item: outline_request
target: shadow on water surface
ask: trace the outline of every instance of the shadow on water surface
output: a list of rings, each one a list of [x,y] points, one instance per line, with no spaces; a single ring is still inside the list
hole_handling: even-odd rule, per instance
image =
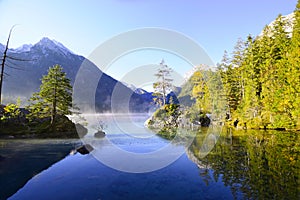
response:
[[[25,139],[23,140],[0,140],[0,156],[1,154],[0,163],[0,189],[0,199],[6,199],[12,195],[25,185],[27,181],[63,158],[70,153],[71,149],[73,149],[75,144],[78,143],[78,140],[39,140]]]

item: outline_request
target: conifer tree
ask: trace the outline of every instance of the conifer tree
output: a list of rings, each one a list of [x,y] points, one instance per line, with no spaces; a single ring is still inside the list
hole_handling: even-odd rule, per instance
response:
[[[240,99],[240,94],[241,94],[239,85],[240,81],[238,79],[239,74],[238,74],[237,70],[237,66],[233,67],[232,59],[229,58],[227,53],[226,51],[223,57],[222,62],[220,66],[222,70],[221,76],[222,76],[225,93],[228,104],[230,114],[234,113],[238,106]]]
[[[172,84],[173,79],[170,78],[171,76],[172,69],[167,65],[165,63],[163,59],[160,64],[160,67],[155,75],[157,77],[158,81],[153,84],[154,91],[153,96],[155,96],[157,101],[162,101],[158,104],[161,104],[163,107],[166,103],[167,99],[167,95],[171,90],[173,85]]]
[[[290,78],[286,74],[287,67],[288,69],[286,56],[290,45],[290,39],[287,32],[285,28],[287,24],[285,19],[280,15],[276,19],[268,37],[269,37],[269,51],[265,60],[263,68],[264,74],[261,78],[263,79],[262,92],[262,102],[264,109],[264,113],[268,113],[267,116],[261,116],[264,118],[269,118],[268,121],[277,127],[289,127],[293,125],[293,120],[290,113],[290,107],[291,105],[289,101],[290,97],[285,95],[287,87],[286,80]]]
[[[36,118],[41,118],[50,117],[51,119],[50,125],[53,126],[57,115],[66,115],[71,114],[70,110],[72,106],[72,87],[70,83],[70,80],[66,77],[66,73],[62,72],[63,68],[59,65],[56,65],[48,69],[48,75],[43,76],[42,81],[39,92],[33,94],[33,95],[30,99],[30,103],[29,107],[28,107],[31,113],[31,117]]]
[[[287,67],[287,76],[290,77],[286,80],[287,82],[286,95],[290,99],[289,103],[291,106],[291,114],[293,118],[300,127],[300,56],[299,58],[300,52],[300,0],[298,0],[294,14],[294,22],[292,36],[291,43],[287,57],[288,62]]]

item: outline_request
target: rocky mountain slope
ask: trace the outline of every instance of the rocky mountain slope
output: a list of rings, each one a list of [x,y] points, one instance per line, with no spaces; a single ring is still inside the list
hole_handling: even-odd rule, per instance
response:
[[[31,45],[26,44],[16,49],[9,49],[8,54],[9,58],[6,60],[5,75],[3,86],[3,103],[15,102],[17,97],[21,98],[25,105],[32,93],[38,91],[39,87],[41,83],[40,79],[47,73],[48,68],[56,64],[61,65],[73,84],[77,73],[81,65],[84,61],[89,63],[91,69],[98,73],[102,73],[101,79],[99,81],[95,96],[95,101],[97,112],[111,112],[111,104],[110,99],[116,85],[122,90],[123,95],[130,96],[129,108],[131,112],[146,112],[151,106],[151,100],[147,94],[146,90],[142,95],[140,92],[135,92],[110,76],[100,71],[97,66],[82,56],[75,54],[59,42],[47,38],[43,38],[38,43]],[[123,108],[124,107],[128,107],[128,102],[123,102],[120,99],[120,104],[118,107]],[[2,54],[5,46],[0,43],[0,53]]]

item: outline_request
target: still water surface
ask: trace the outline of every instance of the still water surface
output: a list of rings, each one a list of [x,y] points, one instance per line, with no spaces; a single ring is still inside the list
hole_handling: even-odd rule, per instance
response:
[[[106,123],[107,140],[97,139],[92,138],[93,124],[89,124],[89,134],[84,142],[90,142],[96,149],[90,154],[86,155],[77,154],[73,155],[67,155],[79,142],[75,140],[29,140],[15,141],[3,140],[0,153],[8,159],[0,161],[1,188],[11,192],[9,199],[299,199],[299,134],[287,132],[241,131],[223,129],[218,138],[217,142],[212,150],[207,156],[203,157],[201,151],[205,139],[211,130],[204,129],[190,132],[197,135],[188,147],[183,143],[173,143],[156,135],[143,127],[145,117],[141,116],[129,117],[120,117],[100,119]],[[141,165],[140,160],[133,161],[123,155],[117,155],[113,145],[122,151],[143,155],[147,155],[168,147],[167,158],[177,156],[175,161],[159,169],[146,172],[137,171],[133,173],[136,168],[129,165],[140,165],[137,170],[144,166],[155,166],[150,164],[161,161],[150,158]],[[13,149],[18,149],[19,154],[8,156]],[[110,158],[115,162],[99,162],[104,158]],[[10,193],[1,192],[0,194],[7,195]],[[115,168],[116,162],[119,168]]]

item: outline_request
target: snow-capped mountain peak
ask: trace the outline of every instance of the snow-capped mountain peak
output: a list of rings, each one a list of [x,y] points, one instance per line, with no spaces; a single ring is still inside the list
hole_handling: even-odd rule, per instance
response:
[[[75,54],[67,48],[62,44],[61,43],[54,40],[52,40],[46,37],[45,37],[40,40],[40,41],[33,45],[31,44],[25,44],[17,48],[10,48],[9,51],[15,53],[19,53],[28,52],[35,49],[39,49],[38,50],[43,52],[43,54],[48,54],[49,51],[53,51],[64,55],[67,56],[70,54]],[[0,52],[3,52],[5,48],[6,47],[2,44],[0,44]]]
[[[265,33],[268,36],[272,36],[272,32],[274,29],[275,24],[277,20],[281,20],[285,22],[286,22],[284,28],[286,32],[289,36],[290,38],[292,35],[293,29],[295,17],[295,13],[291,13],[291,14],[280,16],[282,17],[273,21],[269,24],[267,25],[267,29],[263,30],[258,36],[259,37],[263,36]]]
[[[46,37],[45,37],[41,39],[38,43],[33,46],[36,46],[41,47],[43,49],[49,49],[54,51],[58,51],[58,50],[62,53],[67,55],[68,53],[72,53],[71,51],[62,44],[61,43],[54,40],[52,40]]]
[[[36,45],[43,46],[45,46],[49,48],[54,48],[58,46],[58,47],[63,48],[67,48],[60,43],[54,40],[52,40],[46,37],[42,38]]]
[[[30,50],[33,45],[31,44],[25,44],[15,49],[12,50],[15,52],[25,52],[30,51]]]

